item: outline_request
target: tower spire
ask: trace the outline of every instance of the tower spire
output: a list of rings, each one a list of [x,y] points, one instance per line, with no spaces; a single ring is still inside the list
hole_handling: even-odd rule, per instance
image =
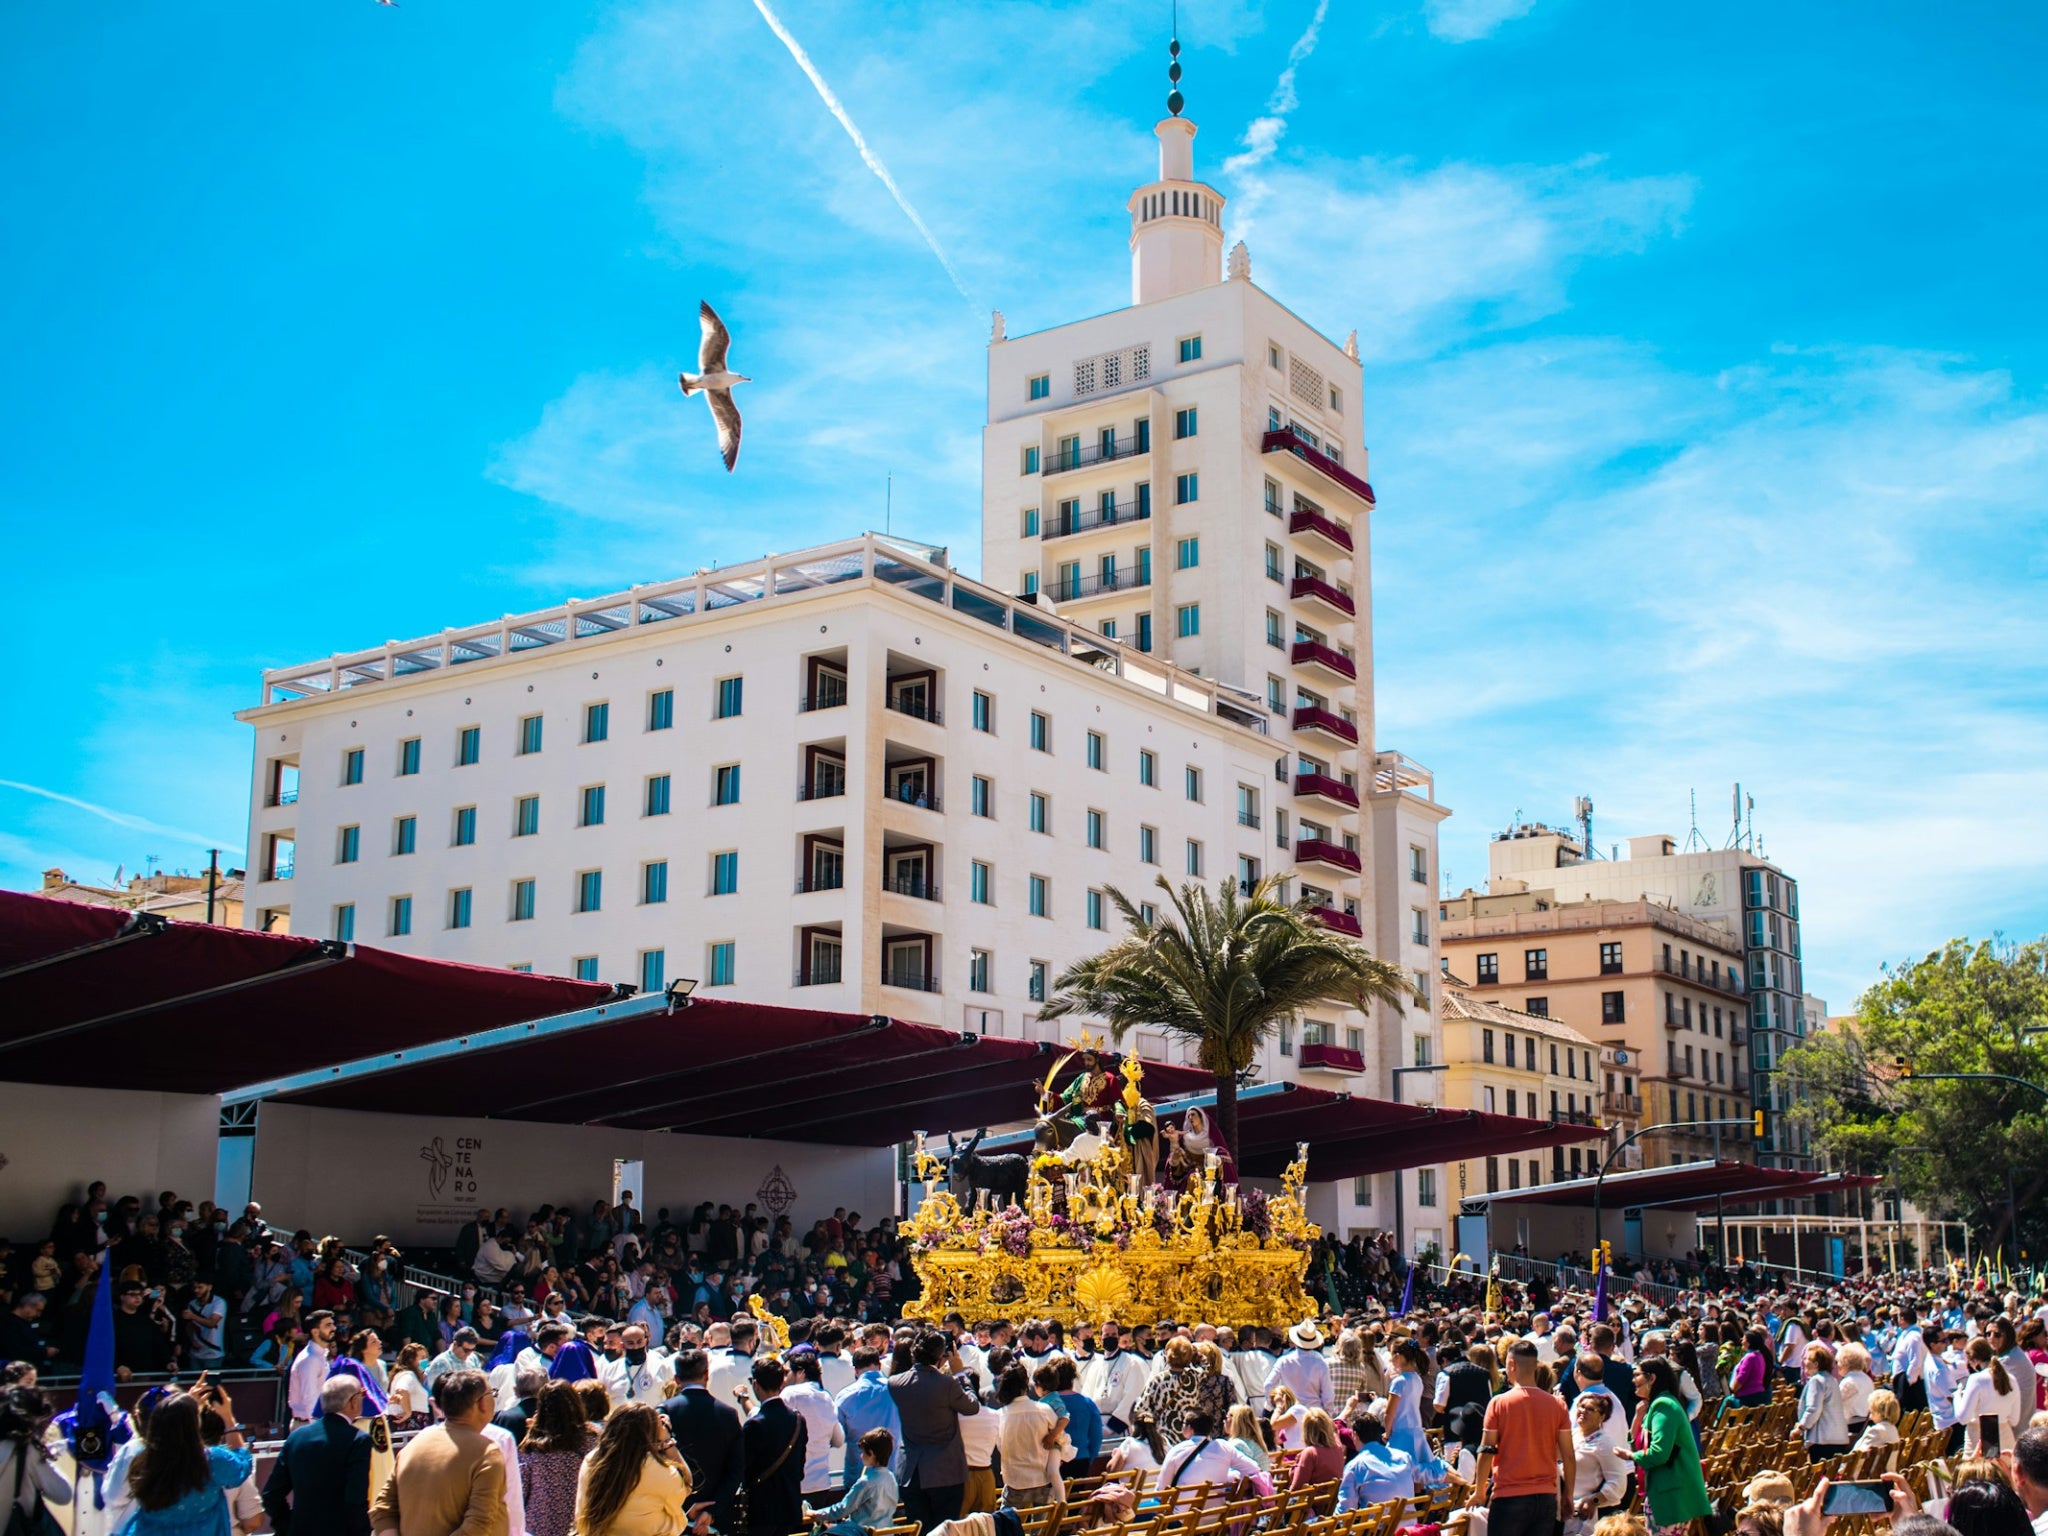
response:
[[[1168,73],[1171,88],[1166,102],[1171,116],[1179,117],[1185,104],[1184,98],[1178,86],[1182,76],[1182,67],[1179,61],[1181,47],[1177,34],[1177,0],[1175,0],[1173,15],[1173,33],[1169,46],[1170,63]]]

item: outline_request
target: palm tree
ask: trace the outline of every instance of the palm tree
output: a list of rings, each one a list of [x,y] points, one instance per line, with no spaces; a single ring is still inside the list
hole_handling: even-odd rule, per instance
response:
[[[1126,936],[1091,958],[1077,962],[1059,976],[1041,1018],[1083,1014],[1101,1018],[1119,1043],[1134,1026],[1158,1027],[1195,1044],[1198,1064],[1215,1075],[1217,1131],[1233,1157],[1238,1151],[1237,1079],[1280,1024],[1302,1010],[1326,1005],[1367,1010],[1374,1001],[1400,1002],[1417,996],[1401,969],[1375,957],[1362,945],[1319,924],[1308,907],[1279,900],[1277,877],[1267,877],[1243,895],[1236,880],[1224,879],[1213,894],[1192,882],[1176,889],[1162,876],[1155,882],[1167,895],[1170,911],[1151,921],[1114,886],[1106,890],[1128,927]]]

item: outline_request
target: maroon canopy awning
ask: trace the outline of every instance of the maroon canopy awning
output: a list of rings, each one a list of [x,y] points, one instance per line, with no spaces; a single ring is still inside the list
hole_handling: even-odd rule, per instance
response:
[[[1600,1127],[1362,1098],[1302,1085],[1287,1085],[1286,1091],[1250,1097],[1240,1105],[1239,1168],[1253,1177],[1279,1177],[1301,1142],[1309,1144],[1309,1177],[1315,1181],[1342,1179],[1456,1160],[1582,1144],[1602,1138]]]
[[[284,1101],[328,1107],[458,1115],[865,1146],[896,1145],[918,1132],[966,1131],[1030,1118],[1040,1086],[1066,1047],[955,1032],[887,1018],[698,997],[670,1012],[644,1014],[515,1041],[499,1049],[469,1052],[378,1070],[276,1095]],[[1153,1096],[1188,1093],[1211,1083],[1206,1072],[1147,1062],[1145,1088]]]
[[[1879,1181],[1875,1177],[1768,1168],[1736,1161],[1722,1160],[1611,1173],[1601,1182],[1601,1202],[1608,1208],[1700,1205],[1718,1199],[1727,1202],[1798,1197],[1827,1189],[1866,1187]],[[1586,1178],[1488,1197],[1494,1201],[1559,1206],[1591,1206],[1595,1180]]]
[[[617,996],[613,986],[419,958],[327,941],[195,923],[0,891],[0,1080],[216,1094],[260,1079],[287,1076],[342,1060],[591,1007]]]

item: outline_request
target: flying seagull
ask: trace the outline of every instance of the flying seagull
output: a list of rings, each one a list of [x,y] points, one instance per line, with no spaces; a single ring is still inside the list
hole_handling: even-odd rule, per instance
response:
[[[731,396],[731,385],[753,381],[745,376],[727,370],[726,362],[730,339],[725,326],[708,302],[700,302],[701,337],[698,375],[682,374],[679,380],[684,396],[701,391],[705,394],[717,427],[720,453],[729,472],[734,468],[739,450],[742,429],[741,416]]]

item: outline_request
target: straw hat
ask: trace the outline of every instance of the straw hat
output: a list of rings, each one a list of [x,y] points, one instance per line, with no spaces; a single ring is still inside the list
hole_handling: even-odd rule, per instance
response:
[[[1288,1336],[1290,1343],[1298,1348],[1306,1350],[1320,1350],[1325,1342],[1325,1336],[1312,1320],[1303,1322],[1290,1329]]]

